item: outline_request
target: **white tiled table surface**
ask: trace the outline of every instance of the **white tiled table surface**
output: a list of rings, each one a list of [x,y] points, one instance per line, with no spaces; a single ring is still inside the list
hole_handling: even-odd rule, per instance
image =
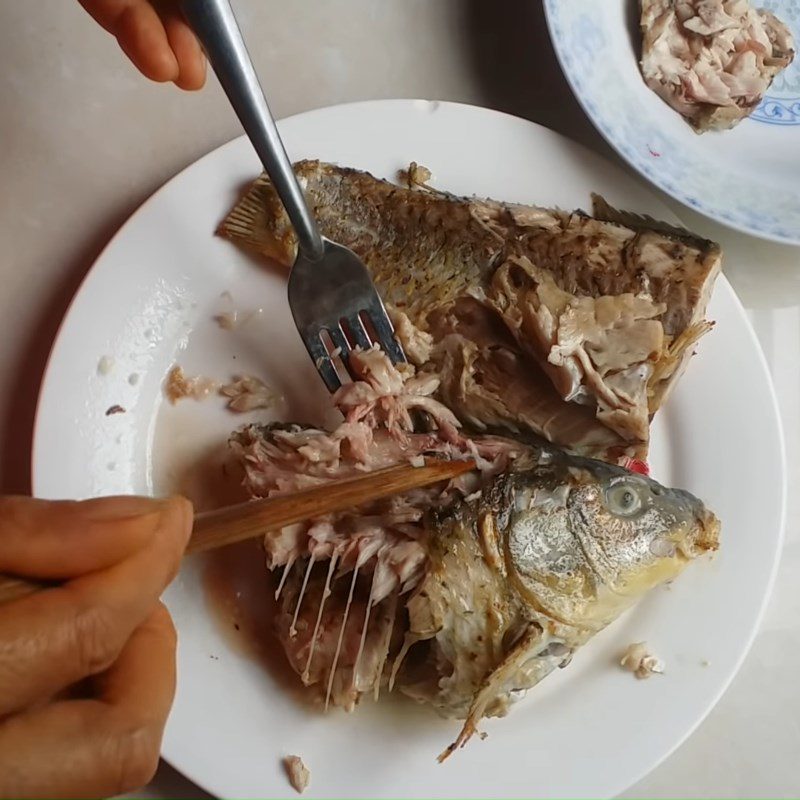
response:
[[[142,200],[179,169],[240,132],[214,80],[201,94],[185,95],[170,87],[147,84],[124,62],[111,38],[90,22],[75,0],[0,0],[0,321],[0,473],[3,491],[29,491],[30,434],[36,394],[48,349],[70,297],[105,241]],[[463,101],[500,109],[543,123],[609,156],[609,150],[579,110],[554,61],[538,0],[240,0],[235,4],[277,116],[350,100],[389,97],[421,97]],[[626,793],[625,797],[792,797],[800,794],[800,502],[796,498],[800,472],[800,250],[768,244],[728,230],[673,204],[691,228],[724,244],[727,274],[749,311],[773,372],[783,413],[790,470],[790,499],[787,538],[777,587],[756,644],[729,691],[692,738],[642,782]],[[140,797],[199,797],[202,793],[166,766]]]

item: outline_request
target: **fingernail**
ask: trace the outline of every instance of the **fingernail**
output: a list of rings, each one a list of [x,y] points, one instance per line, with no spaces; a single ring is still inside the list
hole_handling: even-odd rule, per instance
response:
[[[100,498],[84,501],[79,504],[79,509],[89,521],[98,522],[110,522],[161,513],[164,507],[164,501],[151,498],[135,496],[121,496]]]

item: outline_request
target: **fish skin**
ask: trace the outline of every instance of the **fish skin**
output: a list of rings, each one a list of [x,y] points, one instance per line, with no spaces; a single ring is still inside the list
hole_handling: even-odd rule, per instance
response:
[[[355,169],[304,159],[293,165],[322,234],[353,249],[366,263],[386,302],[403,309],[418,325],[422,314],[473,288],[483,287],[498,265],[514,254],[549,263],[545,266],[565,289],[581,296],[617,295],[655,290],[654,300],[671,306],[693,302],[679,294],[678,287],[688,282],[697,292],[716,271],[722,253],[718,244],[683,229],[611,207],[600,195],[592,195],[595,217],[580,211],[565,211],[458,196],[425,188],[406,188]],[[296,237],[267,176],[261,174],[219,226],[220,235],[289,267],[296,255]],[[623,240],[606,257],[617,269],[599,270],[595,263],[564,263],[565,234],[590,237],[612,232]],[[651,271],[647,262],[641,263],[634,246],[647,233],[659,234],[661,246],[686,248],[674,257],[692,258],[674,279]],[[669,325],[669,335],[679,335],[687,323],[685,315]]]
[[[562,446],[583,454],[614,460],[622,455],[646,459],[650,421],[686,366],[696,340],[709,329],[703,315],[722,261],[719,245],[685,231],[617,210],[595,196],[594,215],[456,196],[413,183],[418,170],[410,170],[409,186],[400,186],[360,171],[315,161],[299,161],[295,168],[323,234],[353,249],[366,263],[384,300],[422,332],[434,334],[436,345],[425,367],[442,375],[441,399],[471,425],[501,425],[512,430],[527,428]],[[558,329],[548,330],[553,315],[547,307],[538,318],[525,304],[540,304],[541,280],[552,284],[548,294],[559,293],[562,310],[581,304],[584,317],[594,302],[612,301],[621,307],[649,301],[652,309],[643,316],[664,332],[652,353],[645,348],[618,376],[620,385],[609,389],[606,382],[618,373],[586,374],[586,363],[609,348],[602,342],[577,342],[578,353],[552,363]],[[259,177],[220,225],[219,233],[239,245],[289,267],[297,245],[291,226],[266,176]],[[483,329],[500,324],[508,334],[501,344],[482,341],[462,332],[445,343],[466,303],[479,306]],[[497,384],[513,361],[527,377],[514,383],[514,397],[474,382],[483,375]],[[631,331],[632,340],[644,334],[648,324],[619,309],[617,316],[603,312],[604,325]],[[524,297],[507,297],[518,289],[500,274],[512,268],[529,272]],[[441,374],[445,360],[455,372]],[[530,415],[521,414],[520,408],[535,409]]]

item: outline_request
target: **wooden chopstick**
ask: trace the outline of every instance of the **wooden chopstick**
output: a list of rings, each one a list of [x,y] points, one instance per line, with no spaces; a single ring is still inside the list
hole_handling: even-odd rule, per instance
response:
[[[196,515],[192,534],[186,550],[187,554],[207,551],[263,535],[269,531],[319,516],[355,507],[369,501],[383,498],[453,478],[476,468],[473,461],[445,461],[429,459],[420,467],[404,464],[284,495],[244,503]],[[55,584],[0,574],[0,604],[31,594]]]

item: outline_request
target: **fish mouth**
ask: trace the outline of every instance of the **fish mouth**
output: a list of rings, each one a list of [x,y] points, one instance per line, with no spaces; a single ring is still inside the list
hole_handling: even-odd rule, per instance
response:
[[[721,523],[717,516],[712,512],[703,506],[695,516],[699,528],[699,532],[694,541],[695,547],[702,552],[715,552],[719,547],[720,539]]]
[[[677,489],[672,491],[689,512],[690,528],[686,537],[692,551],[691,557],[701,554],[718,550],[720,541],[721,522],[716,515],[705,506],[703,502],[687,491]]]

